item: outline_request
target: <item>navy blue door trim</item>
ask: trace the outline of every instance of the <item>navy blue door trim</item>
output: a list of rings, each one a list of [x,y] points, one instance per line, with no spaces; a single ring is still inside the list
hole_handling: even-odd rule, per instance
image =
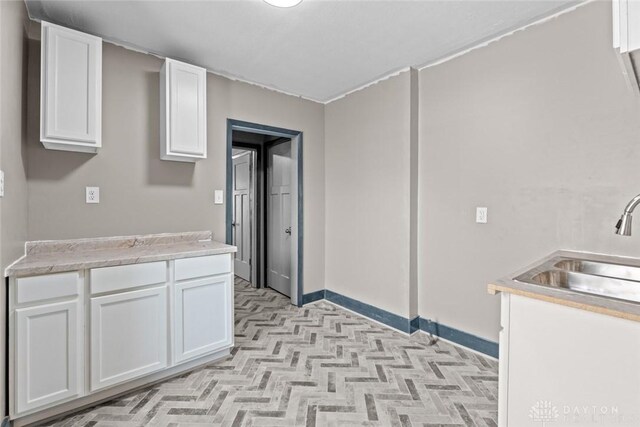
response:
[[[226,195],[225,199],[226,205],[226,223],[225,227],[226,231],[226,244],[232,244],[232,228],[231,224],[233,216],[232,206],[233,202],[232,177],[232,150],[233,140],[232,135],[234,130],[243,131],[268,135],[294,138],[298,137],[298,151],[297,155],[298,175],[298,262],[297,306],[303,306],[303,266],[304,262],[303,253],[304,231],[303,202],[303,133],[299,131],[248,122],[232,119],[227,119],[227,150],[226,173]]]

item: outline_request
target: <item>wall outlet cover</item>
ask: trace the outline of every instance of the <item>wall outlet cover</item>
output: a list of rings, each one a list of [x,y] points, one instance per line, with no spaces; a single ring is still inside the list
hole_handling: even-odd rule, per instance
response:
[[[486,207],[477,207],[476,210],[476,223],[480,223],[485,224],[488,222],[488,208]]]
[[[99,187],[86,187],[86,203],[89,204],[96,204],[100,203],[100,196]]]
[[[214,204],[223,204],[224,202],[224,194],[223,190],[215,190],[214,195]]]
[[[4,186],[5,184],[4,173],[5,172],[0,170],[0,197],[4,197]]]

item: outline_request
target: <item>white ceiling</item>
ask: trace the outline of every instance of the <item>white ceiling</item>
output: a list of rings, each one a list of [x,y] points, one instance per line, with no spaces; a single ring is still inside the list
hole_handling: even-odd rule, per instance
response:
[[[101,36],[106,40],[202,66],[213,72],[322,102],[328,101],[366,84],[410,66],[421,67],[574,5],[575,1],[564,0],[440,1],[370,1],[360,0],[344,1],[305,0],[295,8],[281,9],[270,6],[260,0],[207,1],[62,1],[27,0],[27,6],[32,19],[42,19]]]

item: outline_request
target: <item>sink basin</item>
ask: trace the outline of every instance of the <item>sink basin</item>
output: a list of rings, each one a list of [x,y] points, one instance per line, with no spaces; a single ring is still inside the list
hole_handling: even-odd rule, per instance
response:
[[[566,259],[555,264],[555,267],[564,270],[578,272],[586,274],[631,280],[640,282],[640,268],[636,267],[593,261],[573,259]]]
[[[513,279],[517,281],[558,288],[595,295],[640,303],[640,267],[585,259],[561,257],[554,257]]]
[[[632,281],[625,280],[566,271],[552,270],[536,274],[531,279],[531,281],[538,284],[569,289],[574,291],[633,301],[640,302],[640,284]]]

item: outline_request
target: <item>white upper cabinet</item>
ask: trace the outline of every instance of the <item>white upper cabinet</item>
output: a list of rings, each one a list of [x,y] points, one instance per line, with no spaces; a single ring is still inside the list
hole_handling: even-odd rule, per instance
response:
[[[95,153],[101,146],[101,106],[102,84],[102,39],[42,21],[41,68],[41,110],[40,139],[45,147],[51,149]]]
[[[167,58],[162,68],[160,78],[161,122],[161,159],[166,160],[193,162],[197,160],[206,158],[207,153],[206,96],[206,73],[205,69]]]
[[[629,88],[636,96],[640,96],[640,0],[612,0],[613,36],[613,47],[620,52],[619,56],[621,67]]]
[[[621,53],[628,53],[640,49],[640,1],[636,0],[613,0],[613,44],[615,48],[619,49]]]

